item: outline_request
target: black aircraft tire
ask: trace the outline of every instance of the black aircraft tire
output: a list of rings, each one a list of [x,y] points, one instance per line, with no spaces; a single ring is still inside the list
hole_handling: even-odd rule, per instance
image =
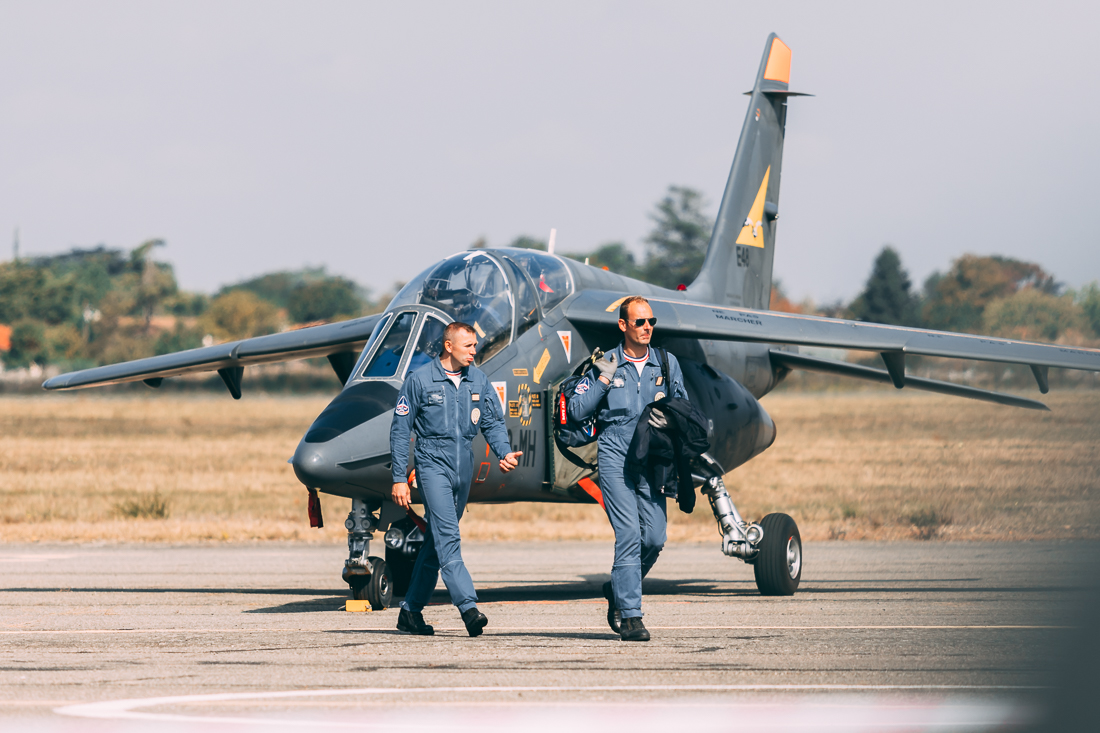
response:
[[[796,523],[790,516],[780,513],[766,515],[760,522],[764,535],[759,545],[760,551],[755,560],[754,571],[756,583],[762,595],[769,596],[789,596],[794,594],[800,584],[802,565],[802,548],[800,534]]]
[[[389,570],[395,596],[402,597],[407,593],[416,559],[418,554],[407,555],[401,550],[393,550],[387,546],[385,553],[385,559]]]
[[[352,599],[361,601],[368,600],[367,595],[367,589],[369,585],[369,576],[364,576],[358,575],[352,577],[349,583]]]
[[[387,564],[382,558],[370,557],[371,573],[370,580],[365,589],[365,599],[370,603],[372,610],[377,611],[384,610],[392,605],[394,590],[392,581]]]

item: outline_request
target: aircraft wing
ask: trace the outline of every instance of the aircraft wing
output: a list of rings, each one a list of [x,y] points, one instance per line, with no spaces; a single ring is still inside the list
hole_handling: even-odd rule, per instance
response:
[[[1046,392],[1046,368],[1053,367],[1100,372],[1100,350],[1034,343],[1007,339],[734,307],[650,297],[649,301],[658,320],[660,333],[694,338],[788,344],[881,352],[895,386],[904,384],[904,356],[908,354],[1031,365],[1042,392]],[[575,323],[604,326],[616,325],[618,307],[624,297],[620,292],[582,291],[565,308],[565,316]]]
[[[63,390],[142,380],[154,387],[160,386],[163,379],[193,372],[218,371],[235,399],[240,397],[240,377],[245,366],[301,359],[326,355],[343,383],[354,364],[357,351],[363,348],[381,317],[381,313],[343,322],[316,326],[94,368],[59,375],[46,381],[42,386],[48,390]]]

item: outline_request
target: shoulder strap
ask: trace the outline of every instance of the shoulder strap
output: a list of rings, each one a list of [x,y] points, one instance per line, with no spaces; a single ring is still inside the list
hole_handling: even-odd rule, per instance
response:
[[[663,348],[658,348],[658,351],[660,360],[663,379],[663,383],[666,387],[666,393],[670,396],[672,396],[672,386],[670,383],[668,358],[667,351]]]

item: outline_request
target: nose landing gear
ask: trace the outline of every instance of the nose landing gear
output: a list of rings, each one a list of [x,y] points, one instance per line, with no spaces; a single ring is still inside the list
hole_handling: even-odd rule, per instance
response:
[[[758,524],[746,522],[737,511],[724,484],[722,467],[712,458],[704,453],[699,464],[703,480],[702,493],[707,496],[722,536],[722,552],[728,556],[737,557],[752,565],[757,586],[763,596],[786,596],[794,594],[800,582],[802,565],[802,550],[800,534],[796,523],[790,516],[780,513],[768,514]]]
[[[353,599],[369,601],[372,610],[384,610],[392,605],[394,593],[394,582],[389,568],[382,558],[369,556],[370,541],[383,522],[388,526],[392,520],[385,504],[380,505],[378,517],[363,499],[352,499],[352,509],[345,523],[348,533],[349,556],[345,563],[342,575],[343,580],[349,585]]]

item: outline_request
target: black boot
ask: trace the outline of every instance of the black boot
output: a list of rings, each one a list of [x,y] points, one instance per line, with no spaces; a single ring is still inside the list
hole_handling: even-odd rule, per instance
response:
[[[474,637],[481,635],[483,628],[488,624],[487,617],[478,610],[475,606],[461,613],[462,618],[468,632],[469,636]]]
[[[621,641],[650,641],[650,634],[646,629],[640,617],[630,617],[621,620]]]
[[[434,635],[434,627],[425,623],[422,612],[414,612],[401,608],[397,623],[397,630],[415,635]]]
[[[607,621],[611,629],[616,633],[621,633],[620,622],[621,622],[620,613],[615,604],[611,581],[603,584],[602,588],[604,597],[608,602]]]

